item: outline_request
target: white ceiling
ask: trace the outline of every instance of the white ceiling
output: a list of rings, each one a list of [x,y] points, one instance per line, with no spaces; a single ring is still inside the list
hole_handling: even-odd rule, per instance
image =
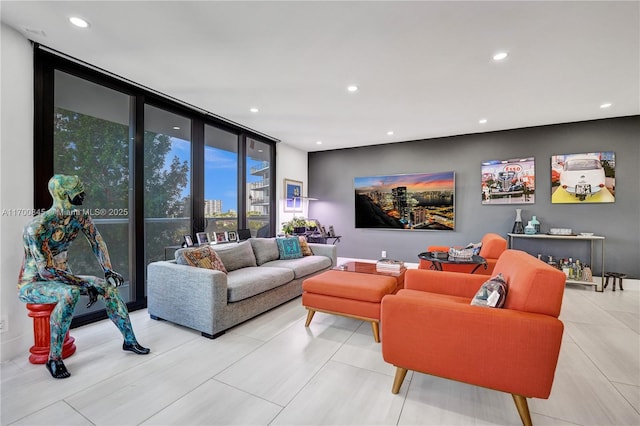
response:
[[[640,114],[640,3],[604,1],[412,2],[316,2],[122,1],[0,1],[0,19],[30,39],[158,91],[271,136],[305,152]],[[90,21],[90,28],[82,30],[71,25],[67,19],[74,14]],[[503,62],[495,62],[491,57],[501,50],[510,54]],[[357,93],[346,92],[351,83],[361,87]],[[613,104],[608,110],[599,108],[605,101]],[[252,106],[261,109],[258,113],[248,112]]]

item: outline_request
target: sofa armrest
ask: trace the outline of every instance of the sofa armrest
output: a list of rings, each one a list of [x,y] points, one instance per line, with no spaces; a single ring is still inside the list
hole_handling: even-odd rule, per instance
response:
[[[473,306],[456,298],[409,290],[402,290],[396,295],[383,297],[381,312],[382,350],[385,361],[404,368],[529,397],[547,398],[550,393],[562,339],[563,323],[552,316],[511,310]]]
[[[222,315],[227,304],[227,277],[225,273],[219,271],[176,264],[172,261],[157,261],[149,264],[147,270],[147,293],[148,311],[150,315],[193,328],[209,334],[213,334],[214,325],[218,317]]]
[[[439,271],[420,269],[409,269],[405,274],[404,288],[420,291],[472,298],[480,288],[483,283],[488,280],[487,276],[443,271]]]
[[[312,243],[308,243],[308,245],[311,249],[314,255],[322,255],[327,257],[331,259],[331,267],[335,267],[337,264],[337,246],[330,244]]]

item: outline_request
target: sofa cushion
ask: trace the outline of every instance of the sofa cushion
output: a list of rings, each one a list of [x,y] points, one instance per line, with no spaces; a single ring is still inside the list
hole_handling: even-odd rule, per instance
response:
[[[218,255],[209,245],[205,246],[197,247],[192,247],[180,249],[175,252],[175,259],[177,264],[209,269],[218,270],[227,274],[227,269]]]
[[[325,256],[314,255],[312,256],[307,256],[298,259],[278,260],[269,262],[263,266],[283,268],[289,269],[293,271],[296,279],[306,276],[330,267],[331,265],[331,259]]]
[[[227,276],[227,286],[228,302],[237,302],[291,282],[294,278],[294,274],[292,270],[281,268],[274,268],[261,266],[259,267],[247,267],[229,272]]]
[[[297,259],[303,257],[298,237],[293,237],[291,238],[276,238],[276,241],[279,252],[279,259]]]
[[[249,241],[253,249],[256,260],[258,266],[270,261],[279,259],[280,254],[278,248],[275,238],[250,238]]]
[[[251,244],[247,241],[236,244],[232,243],[228,244],[217,245],[214,249],[222,261],[228,272],[247,267],[256,267],[256,259]]]
[[[488,307],[503,308],[507,294],[508,287],[503,275],[500,273],[484,282],[472,300],[471,305]]]

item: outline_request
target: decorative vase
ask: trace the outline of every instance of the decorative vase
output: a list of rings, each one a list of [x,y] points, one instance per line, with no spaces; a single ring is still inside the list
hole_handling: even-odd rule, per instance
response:
[[[531,217],[533,218],[532,219],[531,222],[534,227],[536,231],[536,233],[540,233],[540,223],[537,219],[535,215]]]
[[[528,221],[528,225],[524,228],[524,233],[527,235],[532,235],[536,233],[536,230],[533,224],[532,225],[532,221]]]
[[[517,234],[523,234],[524,232],[524,227],[522,222],[521,213],[521,209],[516,209],[516,218],[512,229],[512,233]]]

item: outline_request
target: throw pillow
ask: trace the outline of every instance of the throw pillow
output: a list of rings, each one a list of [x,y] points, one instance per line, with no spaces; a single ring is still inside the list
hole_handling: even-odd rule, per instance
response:
[[[246,267],[257,267],[256,260],[250,241],[245,241],[237,244],[232,243],[230,244],[222,244],[214,246],[214,248],[225,267],[229,272]]]
[[[276,238],[276,243],[277,243],[280,256],[280,259],[291,259],[302,258],[303,256],[300,245],[299,240],[296,236],[291,238]]]
[[[479,255],[482,246],[482,242],[478,242],[480,243],[470,243],[464,248],[467,249],[472,249],[473,255]]]
[[[218,270],[227,274],[227,271],[223,263],[215,251],[209,246],[204,246],[200,247],[183,249],[176,251],[175,255],[176,263],[189,266]]]
[[[491,278],[484,283],[482,285],[472,300],[471,305],[490,307],[501,308],[503,307],[507,296],[508,286],[506,281],[501,273]]]
[[[308,244],[306,237],[302,236],[298,237],[301,249],[303,256],[310,256],[314,254]]]

